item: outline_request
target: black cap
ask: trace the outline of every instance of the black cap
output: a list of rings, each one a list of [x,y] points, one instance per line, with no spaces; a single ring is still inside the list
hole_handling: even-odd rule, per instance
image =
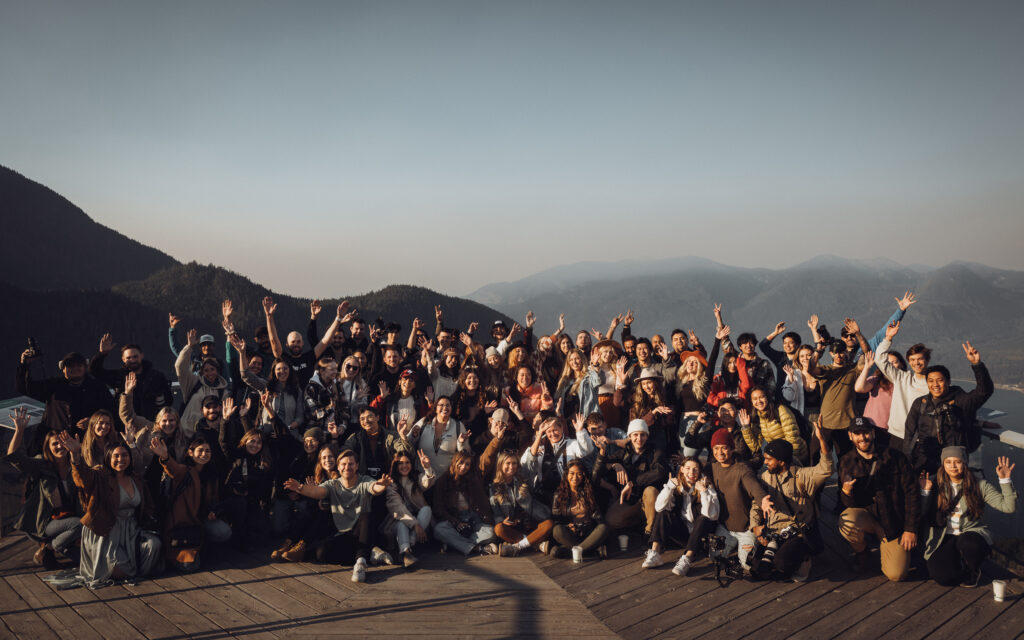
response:
[[[793,456],[793,445],[785,439],[776,439],[768,442],[764,449],[764,453],[787,464],[791,464]]]
[[[69,352],[60,360],[59,368],[63,369],[76,364],[87,365],[87,361],[84,355],[78,352]]]
[[[874,430],[875,425],[870,418],[862,417],[854,417],[851,421],[847,429],[849,433],[855,433],[870,432]]]
[[[220,397],[214,394],[211,394],[204,397],[202,401],[202,406],[205,407],[213,405],[220,406],[222,402]]]

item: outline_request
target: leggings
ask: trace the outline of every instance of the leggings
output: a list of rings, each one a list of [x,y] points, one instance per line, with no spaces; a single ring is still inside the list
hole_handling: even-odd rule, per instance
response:
[[[989,555],[990,547],[980,534],[973,532],[966,532],[957,536],[946,534],[939,546],[926,561],[929,573],[936,582],[944,586],[953,586],[959,584],[965,570],[972,573],[978,570],[982,561]]]
[[[693,524],[691,529],[688,522],[676,510],[656,512],[651,534],[651,542],[664,546],[670,540],[677,542],[683,547],[685,552],[691,552],[696,553],[700,547],[704,536],[714,530],[717,523],[699,515]]]
[[[580,546],[585,554],[604,544],[611,531],[605,523],[598,523],[588,530],[581,531],[581,535],[576,533],[568,526],[563,524],[555,525],[552,531],[552,538],[561,546],[569,548],[575,546]]]

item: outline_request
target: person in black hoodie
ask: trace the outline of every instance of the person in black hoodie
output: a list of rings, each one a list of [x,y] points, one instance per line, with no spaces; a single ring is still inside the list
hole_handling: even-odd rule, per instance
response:
[[[940,453],[945,446],[964,446],[969,453],[979,446],[979,434],[974,427],[976,411],[992,396],[994,385],[978,351],[967,341],[962,345],[966,356],[975,374],[976,388],[968,393],[958,386],[950,387],[950,371],[942,365],[928,367],[924,372],[929,393],[914,401],[907,416],[904,440],[904,451],[917,474],[924,470],[930,475],[935,473],[941,464]]]
[[[58,364],[63,376],[41,380],[32,380],[30,364],[37,357],[31,348],[22,353],[17,372],[16,389],[17,393],[29,396],[45,403],[53,399],[67,403],[70,410],[70,418],[72,425],[88,418],[97,411],[104,409],[114,413],[116,409],[112,396],[102,382],[87,374],[87,360],[82,354],[75,352],[67,354]]]
[[[161,408],[172,405],[173,398],[170,385],[163,373],[155,369],[150,361],[144,359],[144,353],[140,346],[135,344],[128,344],[121,347],[122,368],[118,369],[108,369],[104,367],[105,357],[114,349],[114,341],[108,332],[101,339],[98,352],[93,358],[90,364],[90,373],[118,393],[123,393],[126,375],[131,372],[136,373],[137,385],[133,400],[136,414],[150,420],[154,420],[157,413]]]
[[[320,449],[324,442],[324,434],[320,428],[314,427],[305,431],[301,444],[293,438],[286,437],[277,442],[276,480],[272,516],[272,531],[277,536],[284,536],[283,544],[270,555],[273,560],[282,559],[284,553],[290,549],[311,523],[316,507],[316,502],[284,487],[284,482],[289,478],[306,478],[314,475]],[[277,417],[273,415],[272,420],[277,421]]]

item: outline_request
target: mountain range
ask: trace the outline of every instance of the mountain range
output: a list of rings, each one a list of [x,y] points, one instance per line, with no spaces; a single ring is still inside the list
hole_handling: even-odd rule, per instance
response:
[[[260,300],[268,294],[278,303],[277,322],[281,333],[294,329],[304,333],[309,319],[309,300],[274,292],[232,271],[214,265],[184,264],[157,249],[148,247],[92,220],[85,212],[52,190],[9,169],[0,166],[0,222],[5,232],[0,236],[0,295],[9,308],[0,317],[0,331],[6,338],[0,346],[0,362],[9,362],[12,371],[30,336],[35,338],[45,356],[40,359],[42,374],[57,375],[56,362],[68,351],[78,350],[88,357],[95,353],[102,333],[110,332],[118,344],[133,342],[142,345],[148,358],[167,374],[173,372],[173,359],[167,343],[168,313],[173,312],[183,320],[181,326],[220,336],[220,304],[226,298],[233,299],[235,324],[247,339],[264,321]],[[420,317],[432,333],[434,326],[434,304],[442,304],[447,325],[465,329],[474,320],[484,326],[498,318],[510,323],[509,317],[474,301],[451,297],[419,286],[393,285],[380,290],[348,297],[351,307],[370,323],[377,318],[398,322],[408,331],[414,317]],[[324,299],[319,329],[324,332],[340,299]]]

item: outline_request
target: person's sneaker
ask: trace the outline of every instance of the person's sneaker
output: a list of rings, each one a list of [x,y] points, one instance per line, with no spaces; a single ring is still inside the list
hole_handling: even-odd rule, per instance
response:
[[[672,570],[672,574],[679,576],[686,576],[692,564],[692,562],[688,556],[684,554],[679,559],[674,566]]]
[[[280,559],[290,562],[301,562],[304,560],[306,552],[306,546],[305,541],[301,540],[279,555]]]
[[[569,548],[561,546],[557,546],[552,550],[551,555],[558,559],[567,559],[572,557],[572,552]]]
[[[371,551],[371,563],[375,566],[393,565],[394,561],[390,554],[379,547],[374,546]]]
[[[497,544],[492,542],[484,546],[480,547],[480,555],[496,555],[500,552]]]
[[[411,567],[417,562],[417,558],[409,551],[405,551],[402,555],[403,559],[403,566],[407,569]]]
[[[646,569],[649,568],[654,568],[662,565],[664,561],[659,553],[653,549],[649,549],[645,554],[645,558],[642,564],[642,568]]]
[[[545,555],[549,554],[551,547],[551,543],[548,539],[538,544],[537,548],[540,553]]]
[[[271,552],[271,556],[270,556],[272,560],[278,560],[282,559],[282,555],[292,547],[294,543],[290,538],[286,538],[280,547]]]
[[[353,569],[351,581],[359,583],[365,582],[366,576],[366,559],[361,557],[356,560],[356,562]]]
[[[972,588],[976,587],[980,584],[982,576],[980,568],[972,572],[968,571],[965,577],[961,583],[962,587]]]
[[[499,551],[499,555],[502,557],[514,557],[519,555],[520,549],[517,545],[508,543],[501,543]]]

